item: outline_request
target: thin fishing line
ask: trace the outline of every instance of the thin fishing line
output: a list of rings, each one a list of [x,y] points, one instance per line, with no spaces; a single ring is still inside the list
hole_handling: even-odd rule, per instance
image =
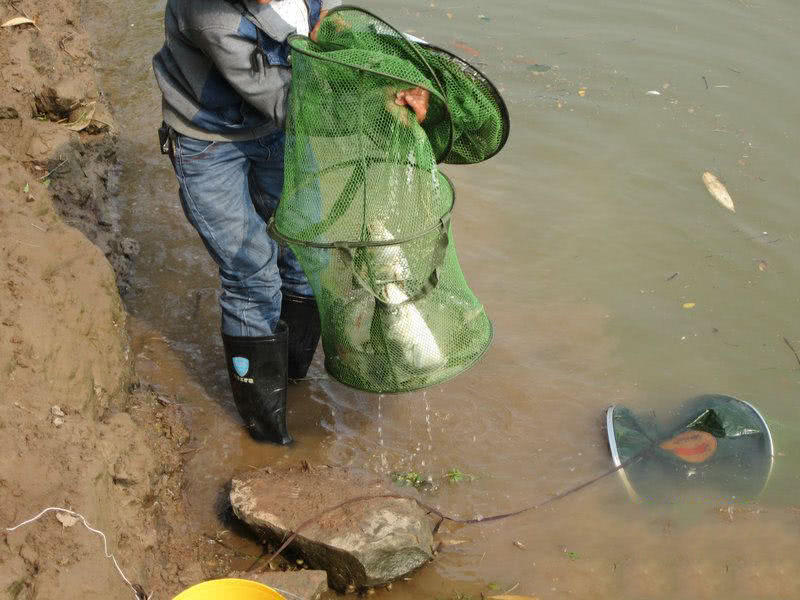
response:
[[[618,465],[590,479],[568,489],[539,503],[511,512],[488,516],[463,519],[449,516],[443,513],[438,509],[410,496],[399,494],[385,494],[353,497],[330,508],[301,523],[288,537],[276,551],[267,560],[268,564],[283,552],[299,534],[301,530],[322,518],[348,505],[374,499],[396,499],[411,500],[425,510],[441,519],[434,531],[438,530],[439,525],[445,520],[461,524],[477,524],[490,522],[517,516],[524,513],[541,508],[549,504],[579,491],[628,466],[648,453],[659,442],[653,441],[650,445]],[[260,558],[255,560],[246,571],[251,572],[261,560]]]

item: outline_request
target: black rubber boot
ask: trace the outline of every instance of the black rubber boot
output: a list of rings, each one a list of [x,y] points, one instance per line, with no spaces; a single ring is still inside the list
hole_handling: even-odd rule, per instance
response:
[[[286,424],[287,380],[287,348],[288,330],[286,324],[279,321],[274,335],[259,337],[239,337],[222,334],[228,371],[235,404],[253,439],[285,445],[293,441]]]
[[[321,324],[316,302],[313,297],[302,296],[283,292],[280,318],[286,323],[289,329],[288,356],[288,378],[293,379],[300,379],[306,376],[320,338]]]

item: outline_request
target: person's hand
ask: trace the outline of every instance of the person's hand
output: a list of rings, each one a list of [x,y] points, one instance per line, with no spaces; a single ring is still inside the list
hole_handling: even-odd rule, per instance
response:
[[[410,89],[399,91],[395,94],[395,104],[402,106],[407,106],[411,108],[416,115],[418,123],[422,123],[426,117],[429,105],[430,92],[423,88],[418,87]]]
[[[322,21],[327,15],[329,11],[325,10],[321,11],[319,19],[316,24],[311,31],[309,36],[312,41],[316,42],[318,33]]]

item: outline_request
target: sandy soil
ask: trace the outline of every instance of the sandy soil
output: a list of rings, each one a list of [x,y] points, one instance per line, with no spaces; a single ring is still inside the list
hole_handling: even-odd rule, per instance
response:
[[[85,515],[91,525],[103,531],[124,572],[154,598],[164,598],[201,579],[208,560],[182,509],[183,459],[193,445],[178,407],[138,382],[132,370],[126,328],[126,317],[118,291],[125,288],[137,243],[120,237],[112,204],[116,164],[114,124],[94,82],[94,60],[79,20],[79,0],[54,0],[44,3],[22,0],[0,6],[0,23],[27,14],[35,23],[0,28],[0,288],[0,596],[14,600],[41,598],[128,598],[134,595],[102,553],[102,541],[79,523],[68,526],[51,513],[34,523],[9,533],[4,530],[51,506],[67,507]]]

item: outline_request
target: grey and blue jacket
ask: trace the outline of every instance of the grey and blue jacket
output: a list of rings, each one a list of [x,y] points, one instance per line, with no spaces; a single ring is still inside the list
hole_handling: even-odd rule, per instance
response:
[[[269,4],[260,4],[254,0],[168,0],[165,16],[165,44],[153,59],[155,75],[163,96],[162,105],[164,121],[178,132],[197,139],[232,141],[254,139],[283,128],[286,114],[286,102],[291,78],[287,37],[295,31]],[[340,0],[306,0],[311,28],[315,25],[321,12],[340,4]]]

